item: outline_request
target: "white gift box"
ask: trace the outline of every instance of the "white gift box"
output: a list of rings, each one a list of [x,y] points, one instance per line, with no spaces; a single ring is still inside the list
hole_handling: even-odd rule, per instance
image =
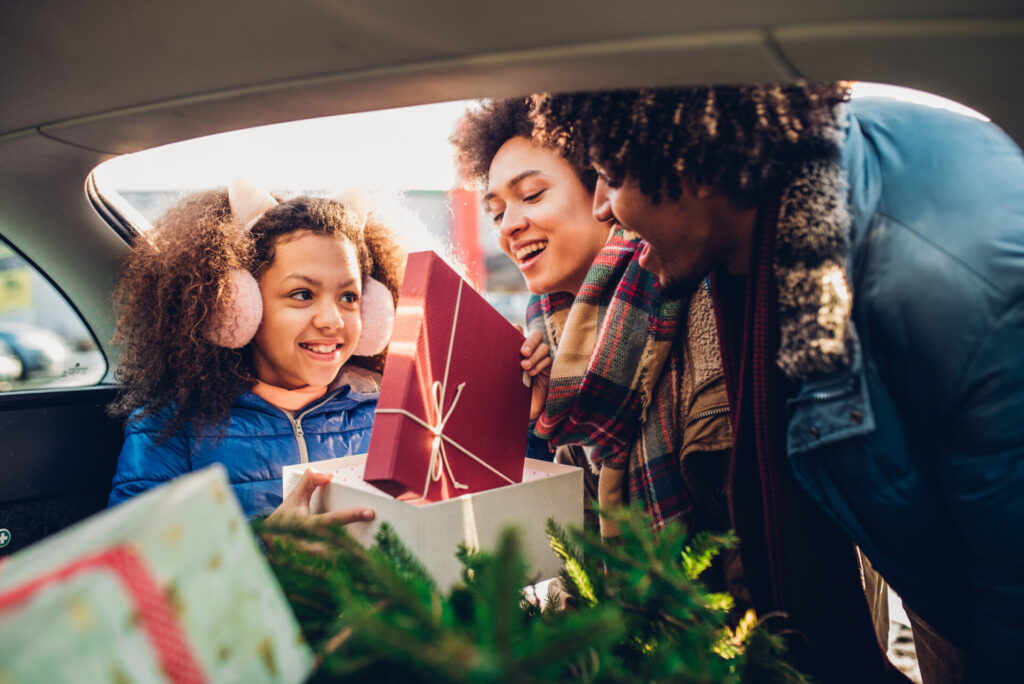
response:
[[[583,471],[576,467],[525,458],[523,482],[437,502],[414,504],[395,499],[361,479],[366,455],[347,457],[284,467],[283,486],[285,497],[294,488],[307,468],[335,473],[330,483],[314,494],[311,506],[312,513],[355,508],[370,507],[377,513],[373,521],[348,524],[347,531],[362,544],[370,546],[382,521],[389,523],[405,546],[414,554],[443,589],[460,580],[461,565],[455,556],[458,545],[464,542],[471,547],[486,550],[494,549],[502,529],[513,525],[518,529],[521,546],[528,563],[530,578],[540,580],[556,577],[561,569],[561,561],[551,549],[545,531],[546,520],[550,518],[562,525],[583,526]]]

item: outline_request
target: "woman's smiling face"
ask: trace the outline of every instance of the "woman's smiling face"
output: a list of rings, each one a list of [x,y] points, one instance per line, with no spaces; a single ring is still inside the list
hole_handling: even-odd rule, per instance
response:
[[[257,377],[265,383],[288,389],[296,389],[306,386],[326,386],[335,378],[342,366],[352,355],[361,333],[361,311],[360,307],[361,277],[355,249],[348,241],[330,236],[303,231],[288,236],[275,245],[273,263],[260,277],[259,284],[263,302],[263,317],[252,343],[253,359]]]
[[[607,239],[610,225],[593,218],[593,192],[585,187],[569,163],[555,152],[523,137],[515,137],[508,140],[496,153],[490,166],[485,201],[499,235],[499,245],[520,269],[531,292],[537,294],[560,292],[577,293],[591,265]]]

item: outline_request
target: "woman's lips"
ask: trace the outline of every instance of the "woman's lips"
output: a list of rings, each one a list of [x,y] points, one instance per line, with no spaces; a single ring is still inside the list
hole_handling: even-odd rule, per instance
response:
[[[545,249],[530,256],[518,263],[519,270],[524,273],[533,268],[546,252],[546,249]]]

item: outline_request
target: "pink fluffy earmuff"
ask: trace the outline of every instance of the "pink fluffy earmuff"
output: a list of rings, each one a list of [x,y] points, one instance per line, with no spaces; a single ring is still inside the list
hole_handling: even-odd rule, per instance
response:
[[[233,268],[225,287],[231,304],[216,310],[206,328],[206,338],[218,346],[235,349],[243,347],[254,337],[262,318],[262,299],[256,279],[246,270]],[[357,356],[374,356],[385,349],[391,337],[395,315],[394,299],[387,287],[369,276],[364,282],[361,298],[362,333],[353,353]],[[267,210],[277,205],[277,201],[269,192],[237,177],[228,188],[230,210],[248,232]],[[359,190],[332,197],[353,210],[365,226],[366,217],[365,198]]]

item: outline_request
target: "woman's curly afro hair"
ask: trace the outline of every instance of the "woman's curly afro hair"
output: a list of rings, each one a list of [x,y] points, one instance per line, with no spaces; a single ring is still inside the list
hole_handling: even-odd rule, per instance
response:
[[[236,398],[256,381],[250,346],[232,350],[212,344],[205,333],[215,310],[230,306],[232,269],[248,269],[257,279],[273,262],[276,245],[302,231],[342,238],[355,246],[362,278],[372,277],[384,284],[397,300],[404,269],[405,254],[389,231],[371,215],[363,227],[350,208],[337,201],[303,196],[284,201],[266,212],[247,233],[231,215],[226,190],[213,190],[187,197],[158,220],[153,229],[137,241],[114,294],[119,317],[115,342],[122,348],[116,376],[122,385],[118,398],[110,405],[111,414],[124,417],[141,408],[136,418],[169,408],[172,414],[162,434],[166,437],[188,424],[204,425],[225,420]],[[349,362],[378,371],[383,368],[384,353],[371,358],[352,357]]]
[[[650,89],[535,95],[531,101],[535,140],[564,151],[576,166],[598,161],[613,187],[621,185],[626,175],[638,183],[642,192],[656,202],[663,197],[677,200],[685,180],[718,189],[742,206],[754,206],[786,185],[798,168],[807,160],[836,157],[843,132],[839,106],[850,97],[847,83],[809,83]]]
[[[480,186],[487,186],[490,166],[499,149],[509,140],[518,136],[533,140],[533,122],[530,117],[531,97],[480,101],[478,106],[466,112],[457,125],[450,141],[455,148],[456,163],[462,178]],[[597,176],[588,163],[578,164],[576,158],[570,155],[571,150],[564,147],[552,147],[553,151],[567,159],[585,187],[592,191],[596,187]]]

